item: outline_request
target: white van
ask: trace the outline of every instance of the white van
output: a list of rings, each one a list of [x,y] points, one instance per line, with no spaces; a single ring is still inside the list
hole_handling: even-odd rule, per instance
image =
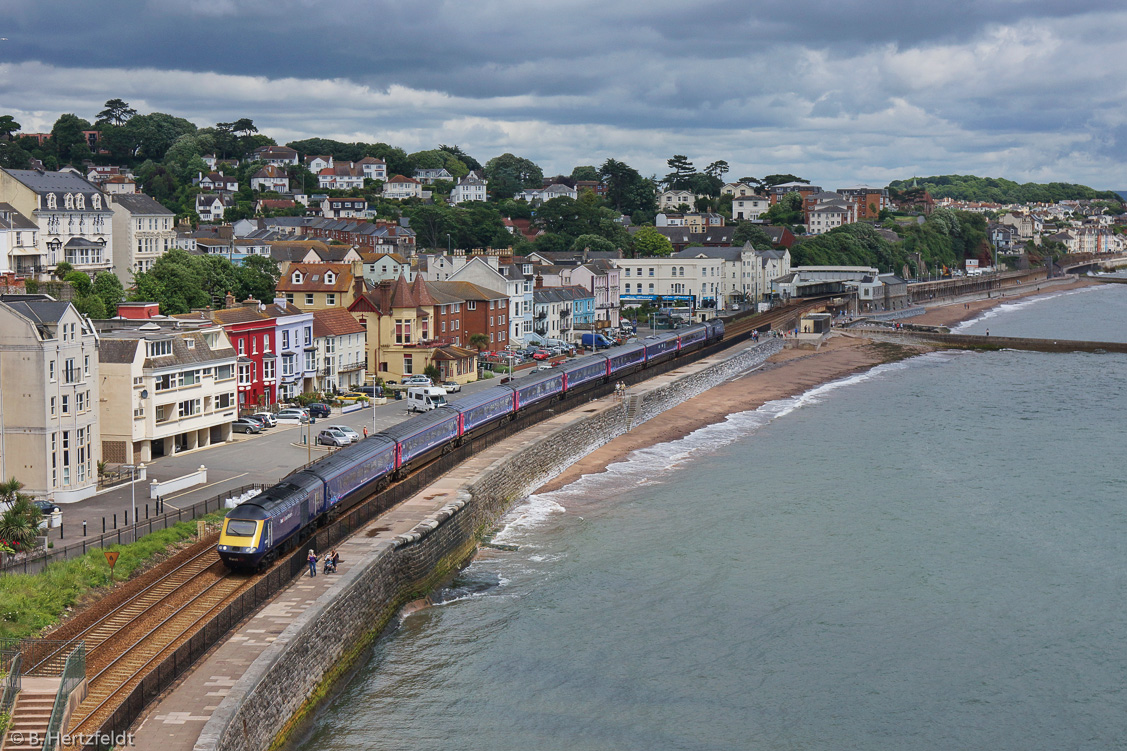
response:
[[[413,411],[424,412],[446,405],[446,391],[440,387],[429,386],[412,388],[407,389],[407,411]]]

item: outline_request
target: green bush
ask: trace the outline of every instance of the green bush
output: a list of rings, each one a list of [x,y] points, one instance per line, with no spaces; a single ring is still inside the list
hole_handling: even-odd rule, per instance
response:
[[[88,592],[110,584],[110,569],[101,549],[92,549],[82,557],[49,564],[42,573],[28,575],[12,574],[0,577],[0,636],[18,638],[32,636],[57,623],[62,614]],[[195,535],[196,521],[178,523],[168,528],[143,537],[135,543],[110,546],[104,550],[120,552],[114,570],[114,581],[122,581],[158,554],[167,553],[171,547]],[[208,515],[204,520],[217,524],[226,511]]]

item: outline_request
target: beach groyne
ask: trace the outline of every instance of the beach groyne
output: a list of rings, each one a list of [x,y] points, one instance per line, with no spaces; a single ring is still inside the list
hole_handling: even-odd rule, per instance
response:
[[[544,435],[542,439],[502,453],[458,491],[456,500],[416,525],[411,531],[376,545],[327,592],[306,608],[244,672],[214,711],[195,744],[196,751],[265,751],[292,734],[362,657],[367,649],[405,604],[424,596],[447,580],[471,557],[479,541],[513,504],[587,454],[653,417],[762,363],[785,346],[781,339],[771,339],[688,367],[689,373],[653,384],[639,384],[627,401],[615,402],[570,421]]]

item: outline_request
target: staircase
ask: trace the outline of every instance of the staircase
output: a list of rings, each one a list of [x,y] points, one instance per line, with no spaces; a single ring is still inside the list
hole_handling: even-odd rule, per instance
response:
[[[627,396],[625,401],[626,409],[626,415],[627,429],[632,428],[634,419],[640,410],[642,405],[642,395],[631,395]]]
[[[12,710],[9,728],[0,746],[0,751],[41,751],[52,712],[56,696],[55,692],[35,692],[25,689],[18,694]],[[14,733],[21,741],[16,743],[12,739]]]

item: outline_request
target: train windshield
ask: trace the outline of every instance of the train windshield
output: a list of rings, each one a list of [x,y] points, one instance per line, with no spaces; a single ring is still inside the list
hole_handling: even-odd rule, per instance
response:
[[[247,537],[253,537],[255,533],[257,525],[256,521],[232,519],[227,521],[226,534],[230,536]]]

